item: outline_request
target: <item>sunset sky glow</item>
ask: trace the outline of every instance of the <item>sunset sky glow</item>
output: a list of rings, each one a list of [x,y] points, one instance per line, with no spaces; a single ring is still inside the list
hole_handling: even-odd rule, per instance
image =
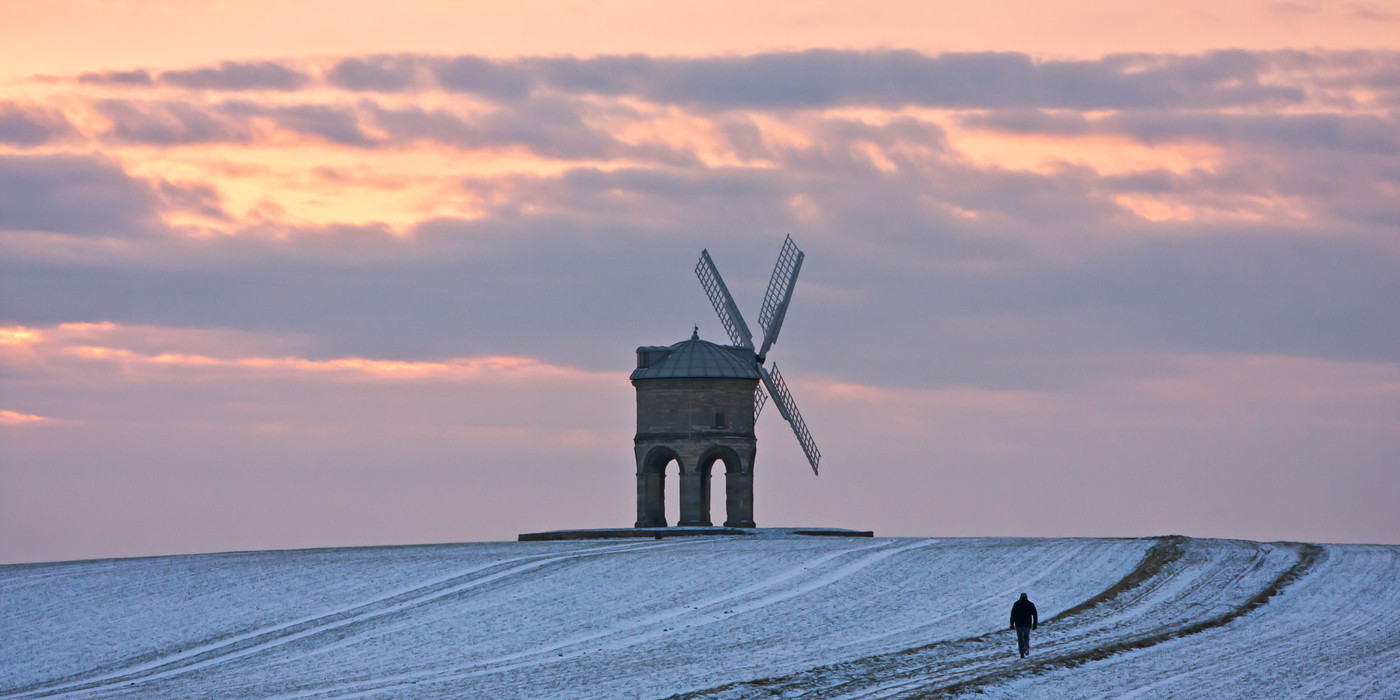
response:
[[[760,525],[860,527],[883,535],[1204,536],[1400,544],[1400,2],[916,2],[498,3],[410,0],[397,3],[59,1],[0,5],[0,563],[227,550],[505,539],[528,530],[632,524],[633,348],[724,335],[690,269],[708,247],[751,323],[785,233],[808,253],[781,342],[773,351],[826,458],[816,479],[776,412],[760,419],[755,512]]]

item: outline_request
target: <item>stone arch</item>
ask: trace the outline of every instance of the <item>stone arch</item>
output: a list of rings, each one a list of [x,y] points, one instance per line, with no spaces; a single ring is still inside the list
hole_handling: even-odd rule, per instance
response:
[[[638,463],[637,478],[637,497],[638,519],[634,527],[666,527],[665,500],[665,469],[670,462],[675,461],[684,475],[685,465],[677,451],[667,446],[654,446],[644,454]]]
[[[740,452],[727,445],[714,445],[703,452],[698,464],[701,481],[701,491],[702,509],[708,523],[711,507],[711,476],[715,462],[723,462],[725,470],[725,527],[754,527],[753,516],[752,462],[744,459]]]

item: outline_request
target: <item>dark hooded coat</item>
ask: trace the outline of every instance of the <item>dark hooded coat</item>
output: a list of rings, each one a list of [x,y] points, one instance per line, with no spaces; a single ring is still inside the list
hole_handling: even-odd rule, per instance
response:
[[[1038,626],[1038,613],[1034,604],[1026,598],[1021,598],[1014,603],[1011,610],[1010,619],[1011,626],[1016,627],[1030,627],[1033,629]]]

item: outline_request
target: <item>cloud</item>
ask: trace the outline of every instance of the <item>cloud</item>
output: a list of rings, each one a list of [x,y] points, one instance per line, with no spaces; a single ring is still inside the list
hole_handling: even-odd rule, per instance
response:
[[[453,358],[437,361],[410,361],[356,357],[339,357],[320,359],[292,356],[231,355],[227,348],[208,348],[207,337],[227,332],[135,326],[126,327],[110,323],[64,324],[50,328],[0,327],[0,336],[23,337],[23,341],[8,344],[23,350],[22,357],[0,356],[11,372],[42,374],[42,365],[64,365],[70,375],[78,364],[122,366],[125,381],[140,381],[176,371],[187,379],[281,379],[347,381],[463,382],[467,381],[528,382],[590,379],[597,373],[542,362],[530,357],[493,356]],[[163,341],[167,346],[157,349],[133,349],[120,344],[123,338],[148,347]],[[181,351],[178,346],[192,342],[206,347],[210,354]],[[153,334],[158,341],[153,344],[148,336]]]
[[[77,133],[73,126],[61,111],[38,104],[25,104],[17,102],[0,100],[0,142],[23,148],[38,146],[63,140]]]
[[[222,143],[245,144],[263,140],[266,135],[253,121],[260,118],[287,132],[311,136],[341,145],[368,147],[375,145],[375,140],[363,133],[355,108],[314,103],[294,105],[265,104],[248,100],[232,100],[210,105],[173,100],[147,101],[108,99],[94,103],[95,110],[110,122],[110,127],[102,134],[110,143],[173,146]]]
[[[596,160],[622,158],[675,165],[693,165],[699,162],[689,150],[651,141],[632,143],[620,141],[602,127],[591,125],[580,112],[588,107],[574,100],[545,96],[517,100],[474,113],[462,113],[444,108],[428,109],[416,106],[386,107],[366,98],[352,105],[315,103],[285,104],[236,99],[210,105],[168,100],[153,102],[111,99],[94,102],[95,110],[110,122],[102,137],[114,145],[134,144],[180,146],[220,143],[245,144],[271,141],[277,131],[353,148],[370,149],[435,144],[463,150],[480,150],[520,148],[546,158],[565,160]]]
[[[314,136],[339,145],[362,147],[370,147],[376,144],[376,140],[366,134],[354,109],[349,107],[319,104],[269,105],[243,100],[223,102],[218,108],[219,113],[239,118],[257,117],[271,120],[279,127],[291,132]]]
[[[1400,12],[1380,7],[1373,3],[1365,2],[1353,2],[1346,6],[1348,13],[1355,17],[1368,21],[1388,23],[1400,23]]]
[[[355,57],[340,59],[325,75],[325,81],[331,86],[351,91],[400,92],[418,84],[418,65],[421,59],[415,56],[375,55],[361,58]]]
[[[151,87],[157,85],[192,90],[227,91],[244,91],[257,90],[290,91],[299,90],[311,84],[310,76],[300,71],[275,61],[223,61],[216,66],[153,72],[146,69],[99,71],[80,74],[76,79],[79,84],[115,87]]]
[[[222,197],[218,190],[209,185],[195,182],[177,183],[161,180],[156,187],[164,202],[166,210],[187,213],[218,221],[231,222],[232,218],[222,207]]]
[[[542,81],[555,89],[567,92],[579,92],[613,96],[639,93],[655,71],[656,59],[641,53],[623,56],[605,55],[584,59],[571,57],[537,58],[522,59],[521,63],[538,73]]]
[[[0,410],[0,426],[24,426],[37,425],[51,422],[52,419],[42,416],[33,414],[29,414],[8,410]]]
[[[411,360],[342,355],[307,356],[304,339],[219,328],[187,328],[104,323],[70,323],[38,327],[0,327],[0,339],[17,332],[28,335],[22,344],[0,344],[0,382],[12,387],[82,387],[105,394],[121,394],[141,402],[197,381],[214,395],[228,397],[250,389],[260,394],[275,395],[294,385],[298,389],[282,399],[305,404],[321,417],[302,414],[299,420],[355,421],[384,415],[384,406],[325,404],[321,399],[328,396],[392,396],[398,391],[430,396],[469,406],[469,422],[480,427],[538,425],[531,416],[562,413],[556,409],[501,413],[492,406],[523,408],[539,400],[539,394],[580,393],[612,386],[619,394],[626,386],[626,370],[596,372],[525,356],[480,355]],[[214,400],[185,418],[238,425],[264,419],[257,406]],[[204,402],[199,401],[172,413],[165,407],[152,406],[147,414],[127,417],[141,423],[159,414],[159,422],[178,420],[181,412]],[[465,415],[435,415],[431,406],[419,406],[416,420],[457,424]],[[119,417],[104,406],[77,407],[78,418],[109,420]],[[74,405],[63,398],[51,396],[46,403]],[[25,396],[45,394],[26,389]]]
[[[80,84],[117,86],[125,87],[149,86],[154,84],[154,79],[149,71],[142,69],[135,70],[94,72],[79,75],[77,80]]]
[[[553,90],[612,95],[627,94],[655,102],[711,109],[814,109],[848,105],[983,108],[1037,107],[1086,109],[1197,108],[1301,101],[1305,93],[1296,87],[1263,82],[1268,63],[1260,55],[1241,51],[1222,51],[1193,56],[1117,55],[1089,61],[1041,61],[1019,53],[946,53],[931,56],[912,51],[844,51],[825,49],[744,56],[683,59],[658,59],[642,56],[521,60],[523,64],[536,70]]]
[[[12,239],[21,233],[35,232],[74,235],[90,238],[100,248],[109,244],[98,239],[136,239],[170,231],[163,219],[165,213],[178,212],[226,223],[231,218],[223,208],[221,194],[209,184],[197,182],[152,181],[131,176],[116,162],[97,156],[55,155],[32,156],[0,154],[0,234],[8,233]],[[97,257],[110,259],[111,251]]]
[[[814,486],[785,484],[769,514],[808,515],[790,503],[843,505],[870,456],[911,494],[871,493],[863,504],[876,527],[890,500],[954,492],[939,508],[975,518],[1001,482],[1043,477],[1053,497],[1033,519],[1065,526],[1063,503],[1093,513],[1104,492],[1210,483],[1196,513],[1220,512],[1213,499],[1257,494],[1259,473],[1283,485],[1254,507],[1282,522],[1299,479],[1325,485],[1346,464],[1346,495],[1368,495],[1393,461],[1400,334],[1391,300],[1400,298],[1398,125],[1385,105],[1400,92],[1397,52],[1239,51],[1044,61],[1021,53],[924,54],[887,50],[778,52],[741,56],[478,57],[375,54],[293,62],[223,64],[198,71],[89,73],[46,101],[17,101],[9,150],[100,145],[105,154],[0,155],[0,390],[11,413],[57,418],[43,430],[7,430],[16,463],[61,495],[86,468],[140,494],[172,479],[215,474],[208,503],[242,512],[281,492],[292,515],[328,484],[394,483],[408,504],[434,493],[497,489],[509,477],[523,499],[538,496],[539,476],[472,465],[559,464],[573,494],[599,480],[629,479],[632,349],[689,337],[724,337],[692,268],[707,247],[752,324],[784,234],[791,233],[808,255],[775,352],[833,468]],[[807,471],[785,425],[766,417],[763,475]],[[414,482],[429,461],[454,482]],[[73,438],[66,460],[52,458],[52,435]],[[294,473],[305,482],[269,490],[266,479]],[[623,487],[608,510],[626,515],[630,497]],[[227,490],[251,483],[246,499],[231,507]],[[1152,522],[1178,523],[1175,504]]]
[[[446,110],[427,110],[417,107],[385,108],[373,103],[362,104],[369,122],[385,134],[381,144],[438,143],[467,150],[478,149],[521,147],[545,157],[567,160],[608,158],[640,154],[639,150],[619,141],[602,129],[587,124],[576,111],[573,103],[551,98],[535,98],[521,101],[472,117],[465,117]]]
[[[242,62],[224,61],[215,67],[165,71],[159,74],[157,80],[162,84],[193,90],[237,91],[258,90],[291,91],[300,89],[308,85],[310,80],[306,74],[276,62],[268,61]]]
[[[1147,144],[1177,141],[1196,141],[1217,144],[1266,146],[1288,150],[1318,149],[1345,150],[1377,154],[1400,153],[1400,119],[1364,114],[1311,113],[1291,114],[1241,114],[1182,112],[1131,111],[1090,119],[1077,112],[1050,112],[1039,110],[1007,110],[963,115],[958,118],[961,124],[968,127],[1018,134],[1041,134],[1057,136],[1110,135],[1127,136]]]
[[[375,54],[339,58],[318,76],[320,83],[351,92],[395,92],[432,87],[509,102],[546,91],[561,95],[628,96],[655,103],[704,110],[762,109],[767,110],[820,109],[844,106],[902,107],[909,106],[968,109],[1076,109],[1083,110],[1192,109],[1303,104],[1311,99],[1352,100],[1354,89],[1389,79],[1400,56],[1388,51],[1267,51],[1223,50],[1192,54],[1114,54],[1095,59],[1046,60],[1015,52],[925,54],[908,50],[815,50],[669,59],[643,55],[498,59],[469,55],[444,57],[413,54]],[[164,86],[195,90],[235,91],[258,90],[293,91],[316,86],[312,75],[280,61],[225,62],[217,66],[152,73],[144,70],[96,72],[78,75],[78,83],[114,86]]]
[[[158,211],[162,201],[146,181],[131,177],[117,163],[105,158],[93,156],[59,155],[28,156],[0,154],[0,231],[35,231],[93,236],[128,236],[146,232],[159,225]]]
[[[475,93],[499,99],[513,99],[527,96],[534,87],[535,81],[530,72],[513,62],[492,60],[475,56],[460,56],[435,67],[434,73],[439,85],[448,90]]]
[[[485,354],[528,355],[549,363],[618,369],[636,344],[678,341],[698,321],[706,338],[720,334],[690,270],[700,247],[710,247],[746,313],[753,314],[778,243],[771,231],[792,229],[809,255],[778,357],[801,371],[822,371],[847,381],[905,386],[967,385],[1009,391],[1080,383],[1125,371],[1113,357],[1129,351],[1250,352],[1397,363],[1400,336],[1382,300],[1400,295],[1400,259],[1386,248],[1344,236],[1320,240],[1274,230],[1143,232],[1099,244],[1100,251],[1038,259],[1033,231],[991,260],[959,268],[948,251],[964,232],[905,227],[901,214],[865,219],[861,230],[842,219],[828,227],[784,227],[756,196],[751,203],[727,193],[741,181],[696,183],[586,173],[557,182],[585,205],[613,187],[643,193],[624,206],[549,211],[497,221],[437,220],[420,225],[408,236],[374,241],[301,234],[265,243],[235,239],[197,246],[200,258],[179,265],[97,267],[55,263],[3,263],[0,285],[11,318],[33,323],[104,317],[124,324],[205,325],[307,334],[315,339],[315,355],[416,358]],[[879,343],[881,362],[849,348],[856,341]],[[1001,325],[961,325],[961,319],[1005,319]]]
[[[1170,140],[1193,139],[1219,144],[1262,143],[1292,149],[1311,149],[1348,150],[1367,153],[1390,154],[1400,152],[1400,119],[1365,115],[1304,114],[1237,115],[1229,114],[1123,114],[1107,118],[1105,126],[1109,131],[1129,135],[1148,143]]]
[[[247,121],[232,118],[201,106],[178,101],[144,102],[111,99],[98,101],[94,105],[97,112],[109,121],[111,125],[102,136],[113,142],[168,146],[214,143],[246,143],[252,140],[255,132]]]
[[[1394,216],[1393,120],[1372,114],[1131,109],[1099,115],[1068,108],[991,110],[961,117],[961,126],[1033,134],[1130,136],[1143,143],[1201,142],[1230,148],[1206,168],[1145,167],[1106,175],[1072,162],[1019,170],[971,161],[935,115],[843,112],[841,117],[772,109],[684,115],[688,142],[647,143],[647,128],[664,133],[678,113],[579,95],[651,95],[659,71],[755,64],[773,75],[805,64],[830,68],[831,84],[842,86],[842,65],[900,77],[860,88],[873,96],[919,84],[894,68],[940,62],[988,71],[983,77],[1027,75],[1124,87],[1214,85],[1222,89],[1260,83],[1312,61],[1323,72],[1372,75],[1376,57],[1218,52],[1193,56],[1116,56],[1094,61],[1039,62],[1014,54],[939,55],[837,51],[713,59],[611,58],[460,62],[463,73],[504,79],[500,101],[465,100],[428,108],[395,96],[291,103],[260,96],[205,105],[174,101],[101,103],[125,136],[170,144],[222,139],[297,143],[287,133],[362,150],[440,144],[464,150],[518,148],[559,160],[606,161],[551,171],[461,176],[452,171],[422,177],[435,198],[469,202],[459,209],[424,207],[419,222],[293,221],[273,210],[241,222],[228,214],[217,187],[196,181],[144,183],[156,213],[182,211],[217,222],[225,236],[168,240],[119,251],[91,248],[80,265],[28,250],[3,263],[10,297],[35,289],[14,313],[22,321],[109,317],[125,323],[198,324],[209,318],[229,326],[312,330],[345,354],[445,353],[466,343],[474,353],[563,357],[533,344],[575,349],[592,368],[613,361],[606,339],[661,330],[672,302],[685,309],[693,290],[685,281],[660,298],[654,286],[672,284],[676,274],[621,260],[688,258],[701,247],[735,249],[740,260],[768,258],[760,243],[789,230],[839,265],[811,275],[822,320],[857,335],[894,327],[913,348],[964,320],[988,315],[1013,320],[1018,329],[959,336],[977,351],[938,345],[953,360],[905,379],[832,350],[821,360],[848,376],[892,382],[1034,384],[1057,381],[1021,354],[990,342],[1003,331],[1021,347],[1061,343],[1065,371],[1088,377],[1098,359],[1068,366],[1094,345],[1375,359],[1389,357],[1396,340],[1369,299],[1395,293],[1396,259],[1383,237]],[[447,60],[403,55],[366,58],[375,70],[425,77]],[[1156,224],[1138,214],[1141,199],[1186,212]],[[598,309],[637,308],[621,321],[559,300],[598,299]],[[751,271],[733,286],[760,286],[768,270]],[[844,87],[817,100],[843,103]],[[341,329],[325,318],[359,319]],[[1183,292],[1170,279],[1192,279]],[[496,308],[507,297],[516,313]]]
[[[1031,134],[1040,134],[1060,136],[1075,136],[1091,133],[1091,121],[1079,111],[1054,111],[1035,109],[1007,109],[991,111],[966,113],[958,115],[957,120],[960,125],[968,128],[990,130],[1020,135]]]

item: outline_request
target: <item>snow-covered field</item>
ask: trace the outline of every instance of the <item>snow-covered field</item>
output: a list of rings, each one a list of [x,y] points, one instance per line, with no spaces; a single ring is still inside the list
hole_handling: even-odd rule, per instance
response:
[[[1276,544],[1179,538],[1123,539],[869,539],[757,536],[590,542],[495,543],[203,555],[0,567],[0,697],[669,697],[1182,697],[1400,697],[1400,546]],[[1013,633],[1005,630],[1009,606],[1023,590],[1038,604],[1042,620],[1029,660],[1017,658]]]

